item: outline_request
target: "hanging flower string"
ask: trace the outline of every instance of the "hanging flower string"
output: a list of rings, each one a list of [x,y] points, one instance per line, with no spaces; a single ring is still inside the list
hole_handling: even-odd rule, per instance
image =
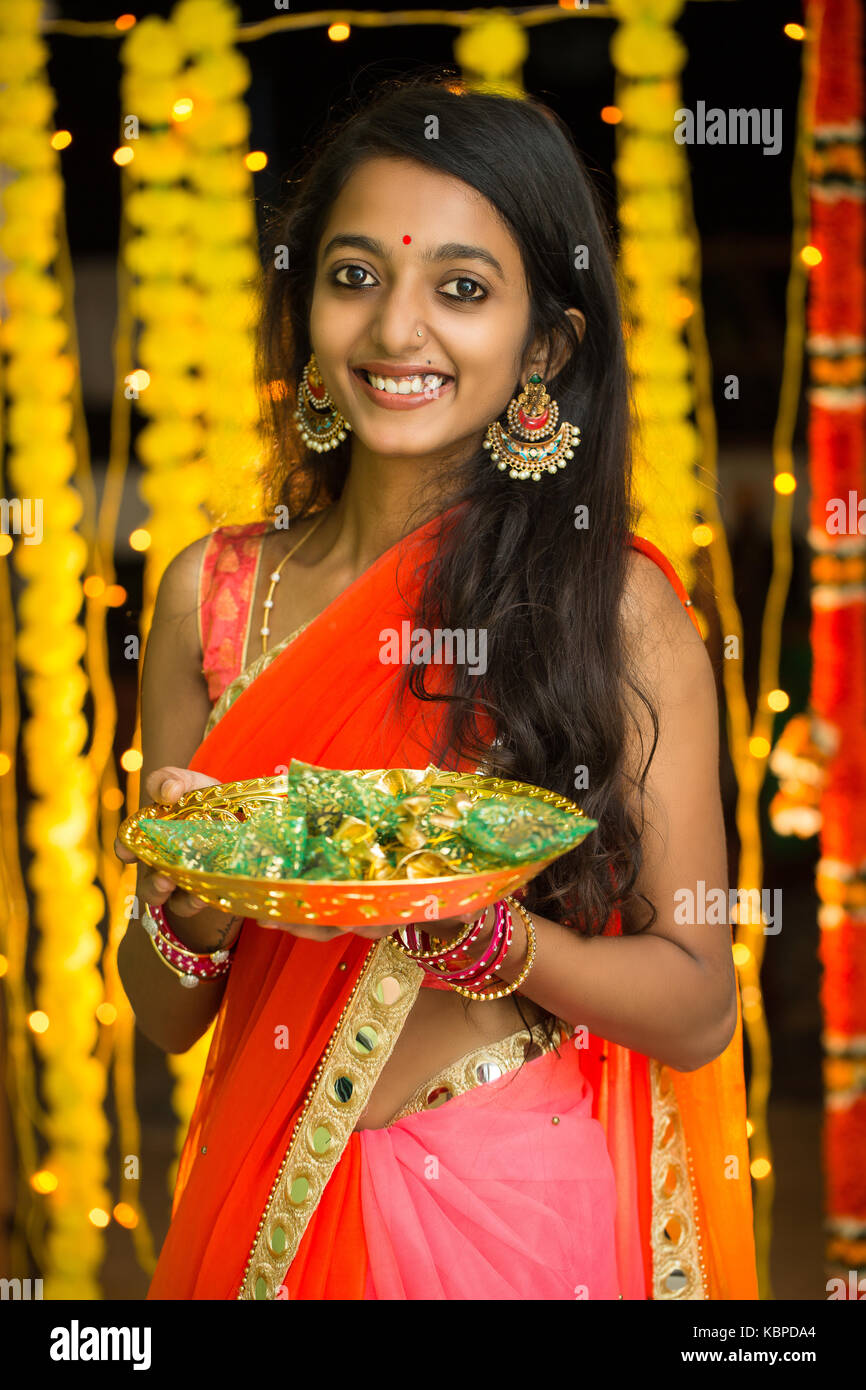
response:
[[[83,501],[71,481],[75,471],[71,396],[75,367],[68,348],[60,288],[52,268],[58,254],[58,216],[64,190],[51,140],[54,99],[45,73],[50,51],[39,36],[39,0],[2,0],[0,7],[0,158],[15,175],[3,190],[0,247],[12,266],[3,279],[9,315],[2,328],[2,347],[7,359],[9,478],[19,498],[37,501],[41,508],[40,535],[34,544],[19,538],[11,553],[24,585],[18,608],[17,650],[30,713],[23,731],[23,748],[32,799],[24,833],[32,854],[28,872],[37,928],[35,1009],[29,1020],[41,1061],[47,1149],[39,1172],[25,1175],[47,1204],[48,1232],[45,1244],[44,1291],[48,1299],[97,1299],[105,1227],[109,1222],[106,1152],[109,1130],[104,1112],[105,1070],[93,1053],[98,1039],[97,1009],[105,994],[99,968],[104,900],[95,884],[94,823],[97,788],[84,748],[89,736],[84,710],[88,684],[80,663],[87,641],[79,619],[88,547],[77,529]],[[22,129],[12,127],[24,110],[31,117]]]
[[[190,277],[198,292],[198,316],[203,330],[196,341],[199,349],[198,368],[202,386],[203,451],[209,478],[208,508],[215,524],[243,524],[261,518],[259,414],[254,378],[254,329],[260,313],[261,274],[248,143],[249,110],[242,96],[252,79],[249,64],[234,46],[240,11],[226,0],[181,0],[171,16],[191,59],[182,76],[184,91],[191,104],[188,116],[177,127],[186,149],[185,167],[192,198]],[[285,248],[266,248],[266,254],[280,256],[285,265]]]
[[[684,221],[684,192],[690,178],[684,148],[674,140],[675,113],[681,102],[679,76],[688,52],[672,26],[685,0],[612,0],[611,8],[620,21],[611,41],[610,52],[616,76],[614,105],[618,113],[614,170],[617,182],[621,236],[619,269],[625,310],[627,355],[636,386],[635,488],[644,510],[640,532],[661,546],[671,558],[689,590],[694,586],[693,522],[701,507],[696,469],[700,456],[700,439],[690,416],[694,403],[690,356],[683,334],[685,321],[692,310],[685,286],[692,268],[693,252]]]
[[[806,0],[806,16],[818,35],[819,72],[810,181],[812,226],[809,240],[821,258],[812,264],[808,307],[810,520],[809,538],[812,549],[812,682],[808,711],[784,731],[777,750],[780,772],[794,771],[771,807],[776,827],[819,832],[821,858],[817,870],[822,988],[825,1101],[825,1219],[828,1262],[834,1275],[866,1268],[866,1030],[866,534],[862,508],[866,492],[866,305],[864,213],[864,81],[859,59],[863,40],[862,0]]]

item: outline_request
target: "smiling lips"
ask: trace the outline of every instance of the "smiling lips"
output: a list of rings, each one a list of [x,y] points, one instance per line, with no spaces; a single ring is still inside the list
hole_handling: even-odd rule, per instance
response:
[[[453,378],[441,373],[424,372],[414,367],[407,367],[403,372],[391,375],[372,369],[354,368],[353,373],[361,383],[366,393],[380,406],[387,409],[409,409],[422,406],[440,398],[453,386]]]

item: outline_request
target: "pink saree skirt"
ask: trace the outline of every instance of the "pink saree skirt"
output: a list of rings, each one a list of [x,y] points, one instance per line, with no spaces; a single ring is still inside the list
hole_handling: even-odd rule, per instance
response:
[[[435,1109],[413,1113],[380,1130],[361,1130],[350,1137],[360,1144],[362,1217],[368,1260],[364,1299],[519,1300],[617,1299],[621,1294],[615,1251],[616,1182],[602,1125],[592,1117],[592,1090],[580,1069],[578,1052],[568,1040],[559,1048],[455,1097]]]

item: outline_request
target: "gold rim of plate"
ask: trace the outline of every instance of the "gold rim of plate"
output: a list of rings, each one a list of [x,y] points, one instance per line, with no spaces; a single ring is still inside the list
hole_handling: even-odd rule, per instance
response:
[[[139,829],[144,820],[214,820],[227,823],[237,820],[236,812],[251,802],[280,801],[289,791],[288,775],[222,783],[188,793],[176,803],[145,806],[121,823],[117,838],[141,860],[211,906],[245,917],[267,917],[298,925],[313,922],[329,925],[377,924],[430,920],[462,915],[523,886],[557,858],[580,845],[583,837],[563,851],[543,859],[466,874],[429,878],[375,880],[268,880],[175,867],[167,863]],[[529,784],[479,774],[438,771],[431,784],[491,799],[529,796],[586,821],[585,835],[598,826],[572,801],[552,791]],[[402,774],[409,788],[427,777],[429,769],[353,769],[351,774],[369,780]]]

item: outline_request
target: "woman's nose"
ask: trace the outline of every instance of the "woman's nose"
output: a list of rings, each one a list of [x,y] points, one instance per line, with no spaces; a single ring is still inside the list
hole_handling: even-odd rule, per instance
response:
[[[421,338],[424,338],[422,305],[417,294],[399,291],[395,288],[380,302],[373,330],[374,339],[387,357],[399,358],[417,350],[420,339],[418,330],[422,329]]]

